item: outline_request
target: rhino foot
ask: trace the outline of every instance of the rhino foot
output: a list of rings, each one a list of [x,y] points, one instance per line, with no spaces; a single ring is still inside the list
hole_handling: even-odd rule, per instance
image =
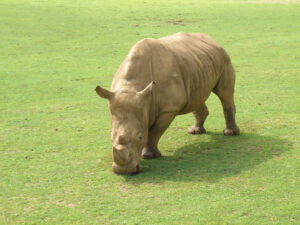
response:
[[[237,127],[233,127],[235,128],[225,128],[223,132],[224,135],[227,136],[239,135],[240,133],[240,129]]]
[[[162,156],[160,152],[157,147],[145,147],[142,152],[142,155],[143,159],[151,160],[155,158],[161,157]]]
[[[189,128],[188,131],[189,134],[202,134],[206,133],[206,131],[204,127],[201,127],[193,126]]]

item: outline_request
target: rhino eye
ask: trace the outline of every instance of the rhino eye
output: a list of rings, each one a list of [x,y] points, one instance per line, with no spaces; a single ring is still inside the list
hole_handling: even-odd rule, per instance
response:
[[[139,136],[139,140],[142,140],[142,136]]]

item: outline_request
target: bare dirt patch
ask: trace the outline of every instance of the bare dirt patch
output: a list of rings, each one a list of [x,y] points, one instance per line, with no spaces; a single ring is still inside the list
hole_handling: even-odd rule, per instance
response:
[[[167,21],[167,23],[180,26],[186,26],[187,24],[185,21],[180,19],[181,20],[173,20]]]

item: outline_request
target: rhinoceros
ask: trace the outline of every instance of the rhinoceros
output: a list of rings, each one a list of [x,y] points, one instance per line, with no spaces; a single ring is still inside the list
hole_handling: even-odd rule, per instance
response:
[[[151,159],[162,156],[157,146],[162,135],[177,115],[193,112],[195,119],[195,124],[187,130],[191,134],[205,134],[204,122],[209,113],[205,103],[211,92],[215,93],[222,103],[226,124],[224,135],[238,135],[240,131],[235,120],[236,109],[234,101],[235,72],[229,56],[223,48],[207,34],[195,33],[180,33],[158,39],[148,38],[143,39],[134,45],[117,71],[112,82],[111,91],[97,85],[95,90],[101,98],[108,99],[110,111],[112,116],[112,130],[111,134],[113,153],[113,172],[118,173],[129,173],[134,174],[141,171],[141,159]]]

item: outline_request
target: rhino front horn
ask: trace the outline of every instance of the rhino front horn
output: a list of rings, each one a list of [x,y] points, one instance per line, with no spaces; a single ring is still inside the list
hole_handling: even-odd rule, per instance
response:
[[[129,160],[129,153],[128,151],[124,149],[125,150],[119,150],[114,147],[113,148],[113,158],[114,162],[115,162],[119,165],[124,165],[128,164]]]

